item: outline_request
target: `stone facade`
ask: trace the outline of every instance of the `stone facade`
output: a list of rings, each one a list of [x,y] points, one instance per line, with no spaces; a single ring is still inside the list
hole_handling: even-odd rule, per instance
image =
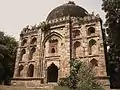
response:
[[[50,83],[57,82],[60,80],[58,79],[64,78],[69,75],[70,67],[69,62],[71,58],[75,58],[77,60],[81,60],[90,64],[94,67],[93,69],[96,73],[96,77],[100,79],[100,81],[107,83],[107,78],[106,80],[107,75],[106,70],[105,54],[103,42],[102,29],[101,19],[100,19],[99,15],[89,14],[89,15],[82,17],[66,16],[50,20],[46,20],[45,22],[42,22],[33,26],[27,26],[21,31],[18,50],[17,53],[14,76],[12,83],[13,85],[17,85],[31,87],[40,87],[41,85]],[[44,28],[47,27],[48,25],[48,28]]]

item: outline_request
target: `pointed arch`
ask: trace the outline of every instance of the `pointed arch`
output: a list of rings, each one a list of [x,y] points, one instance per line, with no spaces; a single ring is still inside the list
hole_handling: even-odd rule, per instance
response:
[[[78,41],[77,40],[74,44],[74,57],[78,57],[80,53],[80,47],[81,43]]]
[[[59,43],[61,43],[62,39],[63,38],[62,35],[60,35],[59,33],[56,32],[51,32],[51,33],[49,33],[48,35],[46,35],[45,39],[43,40],[43,47],[46,47],[44,48],[45,55],[48,55],[49,54],[49,55],[53,55],[53,56],[58,54],[58,50],[60,49],[58,47],[61,45]],[[47,47],[47,48],[46,48]]]
[[[91,66],[93,67],[97,67],[98,65],[98,61],[97,60],[93,58],[90,62]]]
[[[43,43],[44,45],[46,41],[53,36],[59,37],[62,41],[63,36],[60,34],[56,32],[52,32],[47,35],[46,36],[44,40],[43,39]]]
[[[51,53],[55,53],[56,52],[55,48],[52,48],[51,51]]]
[[[27,43],[27,39],[23,39],[21,43],[21,46],[25,46]]]
[[[30,44],[34,44],[33,45],[37,43],[37,38],[35,37],[33,37],[30,43]]]
[[[24,53],[25,54],[26,54],[26,50],[24,49],[22,49],[21,52],[20,57],[20,61],[22,61]]]
[[[96,46],[96,40],[92,39],[89,41],[89,48],[88,46],[89,50],[89,55],[92,55],[94,50],[97,49],[93,47]]]
[[[33,46],[30,50],[29,55],[29,60],[32,60],[33,58],[34,53],[36,52],[36,48],[34,47]]]
[[[23,65],[20,65],[18,71],[18,75],[16,76],[21,77],[23,76],[22,72],[24,67]]]
[[[59,52],[58,51],[58,39],[50,39],[49,42],[49,51],[48,52],[52,54],[55,53]]]
[[[27,72],[27,76],[29,77],[33,77],[34,73],[34,65],[32,64],[30,64]]]
[[[58,68],[53,62],[47,69],[47,82],[57,82],[58,78]]]
[[[87,33],[87,35],[90,35],[95,33],[95,28],[93,27],[89,27]]]

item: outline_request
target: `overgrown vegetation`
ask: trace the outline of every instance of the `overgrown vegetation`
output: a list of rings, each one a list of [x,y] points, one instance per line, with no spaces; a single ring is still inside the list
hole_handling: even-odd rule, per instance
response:
[[[50,28],[50,24],[48,24],[45,22],[41,22],[40,25],[41,30],[47,32]]]
[[[4,34],[4,32],[0,32],[0,84],[5,84],[6,85],[10,84],[10,80],[13,75],[14,67],[15,60],[17,48],[17,44],[16,40],[12,37]]]
[[[89,66],[91,65],[86,65],[86,63],[72,59],[70,62],[70,76],[69,76],[64,79],[60,80],[59,85],[61,86],[65,86],[73,90],[104,90],[100,84],[95,80],[95,76],[93,71],[91,67]]]

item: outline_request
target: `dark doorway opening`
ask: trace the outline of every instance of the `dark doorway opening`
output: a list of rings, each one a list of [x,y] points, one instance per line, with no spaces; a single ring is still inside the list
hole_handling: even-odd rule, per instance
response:
[[[28,74],[28,77],[33,77],[34,71],[34,65],[33,64],[29,64],[31,65],[29,66],[27,74]]]
[[[47,82],[57,82],[58,76],[58,68],[53,62],[47,69]]]

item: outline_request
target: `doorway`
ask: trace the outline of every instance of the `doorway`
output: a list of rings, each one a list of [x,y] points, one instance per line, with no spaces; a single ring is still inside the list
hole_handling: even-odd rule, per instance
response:
[[[57,82],[58,78],[58,68],[53,62],[47,69],[47,82]]]

